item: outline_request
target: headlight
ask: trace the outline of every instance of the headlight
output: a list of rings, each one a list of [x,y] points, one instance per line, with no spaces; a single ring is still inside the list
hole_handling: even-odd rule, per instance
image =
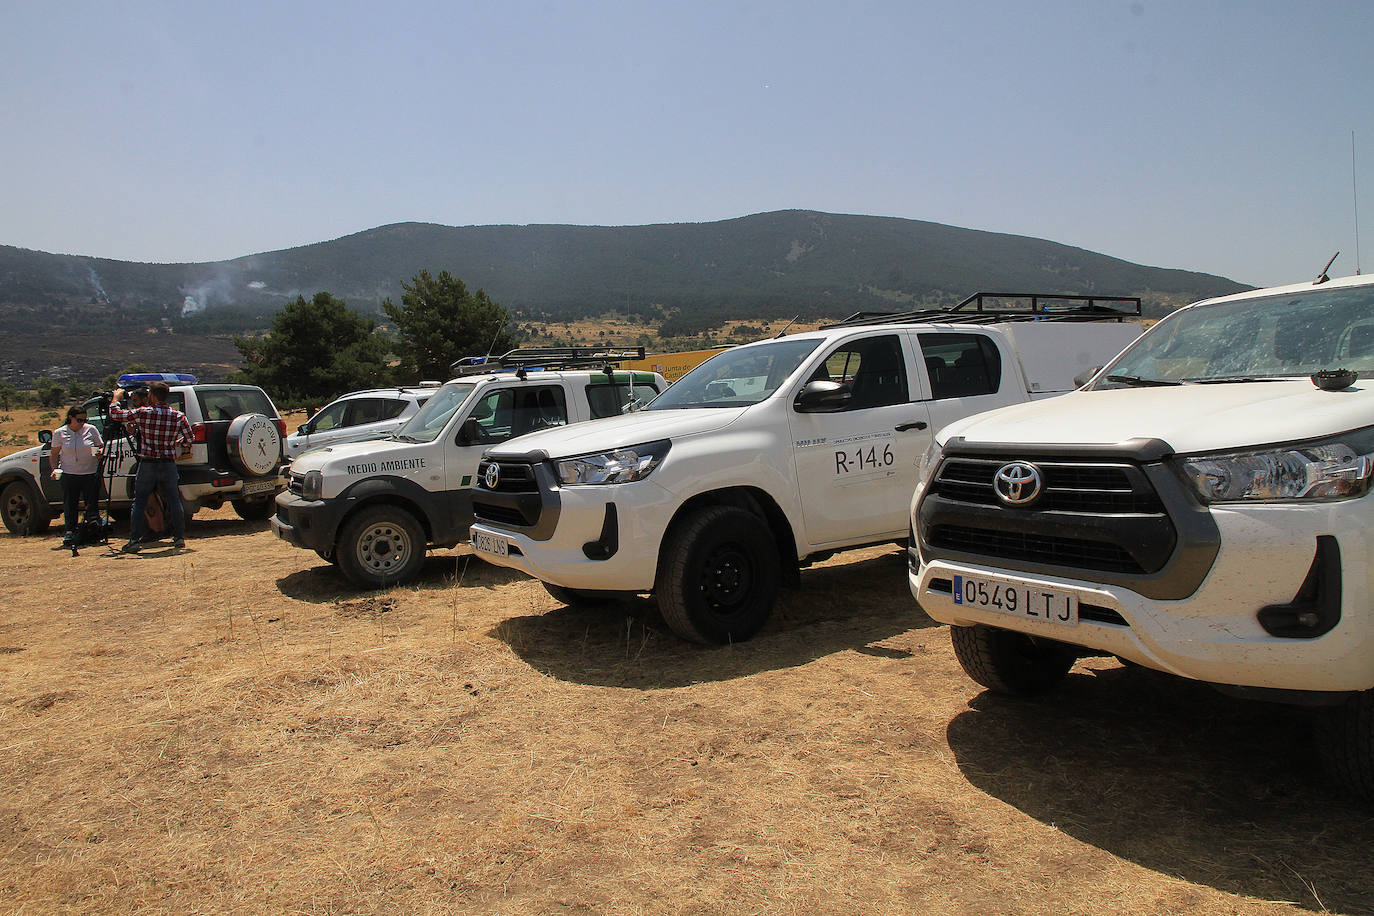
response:
[[[556,474],[561,484],[566,486],[583,485],[617,484],[641,480],[647,476],[659,465],[671,446],[669,439],[656,442],[587,455],[555,460],[554,465]]]
[[[1361,496],[1368,492],[1374,465],[1374,426],[1335,437],[1268,450],[1243,452],[1184,459],[1183,468],[1204,503],[1301,499],[1341,499]]]
[[[917,490],[923,490],[929,483],[939,465],[942,452],[942,445],[936,440],[932,440],[931,444],[917,463],[916,474]]]
[[[308,500],[317,500],[321,498],[323,480],[323,476],[321,470],[312,470],[305,473],[302,478],[302,498]]]

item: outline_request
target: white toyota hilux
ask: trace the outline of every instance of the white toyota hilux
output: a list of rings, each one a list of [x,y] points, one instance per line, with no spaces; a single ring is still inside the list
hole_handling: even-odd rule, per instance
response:
[[[1072,390],[1074,374],[1103,363],[1141,333],[1139,324],[1102,315],[1092,304],[1060,311],[949,313],[890,324],[862,316],[838,327],[749,344],[721,352],[687,374],[639,413],[531,435],[487,450],[473,492],[473,547],[482,558],[541,578],[552,595],[565,603],[617,593],[655,593],[666,622],[687,640],[722,643],[750,638],[768,619],[779,585],[799,582],[799,568],[842,549],[904,540],[917,462],[929,445],[933,430],[970,413]]]
[[[1086,389],[1052,401],[1019,405],[957,422],[943,429],[925,460],[911,509],[910,587],[925,612],[950,625],[954,649],[969,676],[996,692],[1033,693],[1049,689],[1083,656],[1106,655],[1214,685],[1234,694],[1325,707],[1319,745],[1328,764],[1346,786],[1374,798],[1374,500],[1369,495],[1374,451],[1374,278],[1325,279],[1199,302],[1162,320],[1101,371]]]

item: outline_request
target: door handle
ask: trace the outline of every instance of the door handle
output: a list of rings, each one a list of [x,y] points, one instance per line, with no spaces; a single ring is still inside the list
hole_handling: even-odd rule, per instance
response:
[[[895,427],[895,431],[907,431],[913,429],[920,430],[924,430],[928,428],[928,424],[924,421],[915,421],[908,423],[902,424]]]

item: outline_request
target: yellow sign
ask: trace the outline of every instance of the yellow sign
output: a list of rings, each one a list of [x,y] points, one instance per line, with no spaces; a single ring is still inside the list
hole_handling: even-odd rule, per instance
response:
[[[707,349],[675,353],[650,355],[641,360],[626,360],[621,364],[626,369],[657,372],[670,382],[674,382],[695,367],[727,347],[719,347]]]

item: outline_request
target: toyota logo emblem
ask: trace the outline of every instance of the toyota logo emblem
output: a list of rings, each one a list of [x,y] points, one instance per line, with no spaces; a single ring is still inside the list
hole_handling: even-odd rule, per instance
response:
[[[484,474],[484,482],[487,488],[493,490],[497,489],[500,477],[499,465],[495,463],[491,463],[487,467]]]
[[[1043,486],[1043,480],[1040,470],[1032,464],[1019,461],[1006,464],[997,470],[994,480],[994,488],[998,497],[1004,504],[1021,506],[1029,504],[1039,497]]]

